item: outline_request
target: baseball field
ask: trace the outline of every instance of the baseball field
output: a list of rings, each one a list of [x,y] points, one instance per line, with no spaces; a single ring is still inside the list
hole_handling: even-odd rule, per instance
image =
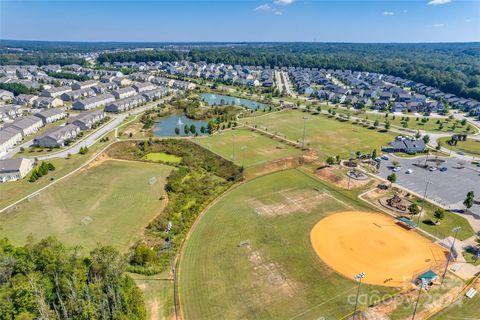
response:
[[[366,272],[365,283],[396,287],[401,286],[412,281],[415,276],[429,269],[439,270],[445,263],[447,256],[447,250],[414,232],[405,228],[392,218],[383,214],[350,211],[332,215],[320,220],[312,230],[311,235],[312,246],[322,261],[333,269],[347,277],[352,278],[360,272]]]
[[[239,186],[218,199],[199,219],[186,241],[178,272],[181,311],[185,319],[317,319],[321,317],[328,319],[339,319],[353,311],[354,301],[357,286],[352,277],[343,275],[333,269],[319,257],[312,246],[310,234],[318,222],[337,213],[348,211],[371,212],[372,208],[357,200],[357,193],[350,191],[339,191],[295,168],[257,178]],[[399,292],[397,288],[367,284],[361,288],[365,298],[361,304],[369,304],[387,295]],[[363,235],[357,233],[358,242],[363,242]]]

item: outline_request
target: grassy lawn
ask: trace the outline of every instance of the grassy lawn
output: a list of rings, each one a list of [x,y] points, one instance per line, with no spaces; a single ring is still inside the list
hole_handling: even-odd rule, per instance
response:
[[[181,158],[176,156],[161,152],[156,152],[158,153],[148,153],[145,157],[146,160],[148,160],[156,162],[160,162],[173,163],[177,164],[181,162]]]
[[[443,239],[449,236],[453,236],[452,229],[457,226],[462,227],[458,234],[458,239],[463,240],[467,239],[475,234],[475,232],[466,219],[454,213],[446,211],[444,219],[440,223],[436,225],[433,223],[437,220],[434,216],[435,211],[437,207],[429,203],[424,202],[420,199],[416,199],[417,204],[425,209],[426,214],[420,218],[420,222],[419,227],[424,230],[432,234],[441,239]],[[413,217],[413,221],[417,221],[417,217]]]
[[[440,141],[442,146],[448,149],[452,150],[456,152],[463,152],[467,154],[475,156],[480,157],[480,140],[467,139],[466,141],[458,141],[456,146],[452,146],[447,143],[450,139],[449,137],[443,137],[445,138],[440,138],[439,141]]]
[[[62,177],[76,169],[86,162],[95,152],[106,146],[109,142],[98,142],[89,148],[89,152],[85,155],[74,154],[68,159],[62,158],[54,159],[49,161],[55,166],[56,170],[51,172],[34,183],[28,182],[29,174],[24,179],[13,182],[4,183],[0,184],[0,209],[34,192],[50,183],[52,178],[55,179]],[[104,136],[108,136],[111,142],[113,138],[113,133],[110,133]]]
[[[212,151],[231,161],[233,152],[235,146],[235,163],[247,167],[287,157],[301,154],[300,150],[246,129],[237,129],[222,132],[206,137],[196,138],[194,141]]]
[[[307,116],[306,127],[306,143],[324,156],[335,156],[339,154],[342,158],[348,157],[351,152],[361,151],[365,153],[375,149],[380,150],[382,146],[386,146],[389,142],[393,141],[395,136],[393,133],[382,133],[346,122],[341,122],[323,115],[313,115],[294,110],[268,114],[268,115],[255,118],[255,123],[261,128],[265,128],[272,133],[276,132],[282,136],[286,136],[288,139],[301,141],[303,137],[303,126],[304,122],[303,117]],[[251,124],[253,119],[249,118],[246,120]]]
[[[111,245],[119,250],[124,251],[140,236],[144,228],[152,218],[161,212],[164,204],[159,198],[164,192],[163,187],[166,179],[172,168],[158,164],[133,162],[107,161],[88,169],[83,169],[73,175],[45,190],[31,200],[20,203],[15,210],[0,214],[0,225],[2,229],[2,236],[8,237],[13,243],[19,245],[24,244],[31,234],[36,240],[51,235],[56,237],[69,246],[79,245],[89,250],[95,247],[99,243]],[[85,217],[91,217],[91,222],[84,221]]]
[[[170,280],[164,280],[169,274],[162,274],[151,276],[147,276],[136,274],[129,274],[143,293],[147,314],[147,320],[162,320],[173,319],[174,313],[174,283]]]
[[[207,211],[194,228],[185,246],[179,270],[179,293],[181,306],[186,319],[317,319],[322,316],[328,319],[339,319],[353,310],[352,296],[356,289],[356,283],[332,271],[316,255],[310,243],[310,230],[320,219],[330,214],[347,210],[372,210],[356,200],[356,194],[349,192],[339,192],[297,170],[289,170],[258,178],[231,191]],[[287,205],[274,215],[269,215],[263,208],[287,202],[289,198],[299,198],[309,210],[301,210],[295,207],[281,213]],[[397,292],[391,288],[365,285],[361,288],[364,294],[376,289],[380,295]]]
[[[462,299],[432,318],[432,319],[437,320],[475,320],[479,319],[480,311],[480,295],[478,292],[472,300],[464,296]],[[480,288],[477,285],[477,292]]]
[[[437,118],[428,118],[427,122],[422,122],[423,116],[416,117],[412,116],[393,115],[389,114],[388,119],[391,126],[415,130],[421,130],[433,132],[463,133],[471,132],[472,133],[476,132],[476,129],[470,125],[470,131],[467,131],[468,124],[462,126],[459,120],[444,118],[441,119]],[[344,109],[336,109],[338,113],[345,114],[350,114],[351,116],[372,121],[378,120],[382,128],[386,120],[385,113],[373,114],[363,113],[353,110],[348,111]],[[405,117],[409,119],[408,122],[401,119]],[[440,127],[440,123],[444,125],[441,130]],[[406,127],[404,126],[405,121],[407,123]],[[438,124],[437,121],[441,121]]]

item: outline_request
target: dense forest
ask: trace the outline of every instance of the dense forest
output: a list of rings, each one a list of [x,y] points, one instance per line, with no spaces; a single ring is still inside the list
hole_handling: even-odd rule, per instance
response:
[[[146,314],[142,295],[131,278],[124,274],[125,260],[116,250],[110,247],[99,247],[85,257],[80,252],[79,248],[67,248],[54,238],[48,238],[37,243],[30,243],[24,246],[18,247],[12,245],[6,239],[0,240],[0,319],[10,320],[57,319],[84,319],[135,320],[146,319]]]
[[[476,43],[468,44],[336,44],[297,43],[285,44],[259,45],[252,50],[253,45],[227,48],[203,48],[188,50],[157,50],[109,53],[101,54],[98,59],[98,63],[109,62],[123,62],[134,61],[138,62],[157,61],[170,61],[187,60],[195,62],[204,61],[210,63],[221,63],[247,65],[288,67],[289,66],[317,68],[345,69],[383,73],[401,77],[423,83],[460,96],[480,99],[480,44]]]

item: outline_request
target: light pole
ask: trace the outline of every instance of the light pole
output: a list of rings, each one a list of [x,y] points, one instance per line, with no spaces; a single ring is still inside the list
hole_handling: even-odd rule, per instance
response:
[[[306,120],[308,119],[307,117],[303,117],[304,123],[303,130],[303,134],[302,147],[305,148],[305,144],[306,128]]]
[[[442,277],[441,285],[443,285],[446,275],[449,263],[452,257],[454,247],[458,233],[461,229],[461,227],[459,226],[457,226],[453,228],[452,231],[454,234],[454,239],[450,248],[450,252],[449,253],[444,271]]]
[[[358,282],[358,286],[357,291],[355,305],[353,315],[353,320],[355,320],[357,308],[358,306],[358,300],[360,291],[361,283],[362,279],[365,277],[365,273],[364,272],[358,273],[360,274],[355,275],[354,279]]]
[[[233,134],[233,141],[232,148],[233,146],[232,157],[233,161],[237,160],[234,158],[236,158],[235,151],[235,134]]]
[[[413,313],[412,320],[416,319],[415,318],[416,313],[420,298],[422,290],[427,288],[427,284],[425,278],[424,280],[422,277],[420,286],[419,291],[416,302]]]

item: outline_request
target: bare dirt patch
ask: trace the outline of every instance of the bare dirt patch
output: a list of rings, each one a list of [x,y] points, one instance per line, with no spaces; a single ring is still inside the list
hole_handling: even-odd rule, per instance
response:
[[[303,163],[301,157],[289,157],[266,163],[268,164],[263,164],[259,166],[255,166],[247,169],[244,174],[247,180],[251,180],[251,179],[271,173],[283,170],[299,167]]]
[[[262,294],[268,299],[271,292],[280,293],[287,296],[292,297],[294,296],[298,288],[298,286],[289,279],[281,266],[277,263],[271,261],[263,256],[260,251],[253,249],[251,245],[244,246],[249,261],[254,269],[256,278],[258,279],[258,283],[261,288],[265,288],[265,290]]]
[[[360,180],[351,179],[349,184],[349,179],[345,171],[339,168],[331,167],[325,167],[320,169],[316,170],[315,175],[322,179],[327,181],[343,189],[348,189],[350,185],[350,189],[354,189],[362,187],[369,183],[370,179]]]
[[[326,195],[323,191],[309,190],[288,189],[278,191],[274,194],[281,196],[282,201],[270,204],[266,204],[256,199],[251,199],[251,204],[255,209],[255,211],[258,215],[270,217],[286,215],[298,212],[303,212],[308,213],[317,207],[322,201]]]

